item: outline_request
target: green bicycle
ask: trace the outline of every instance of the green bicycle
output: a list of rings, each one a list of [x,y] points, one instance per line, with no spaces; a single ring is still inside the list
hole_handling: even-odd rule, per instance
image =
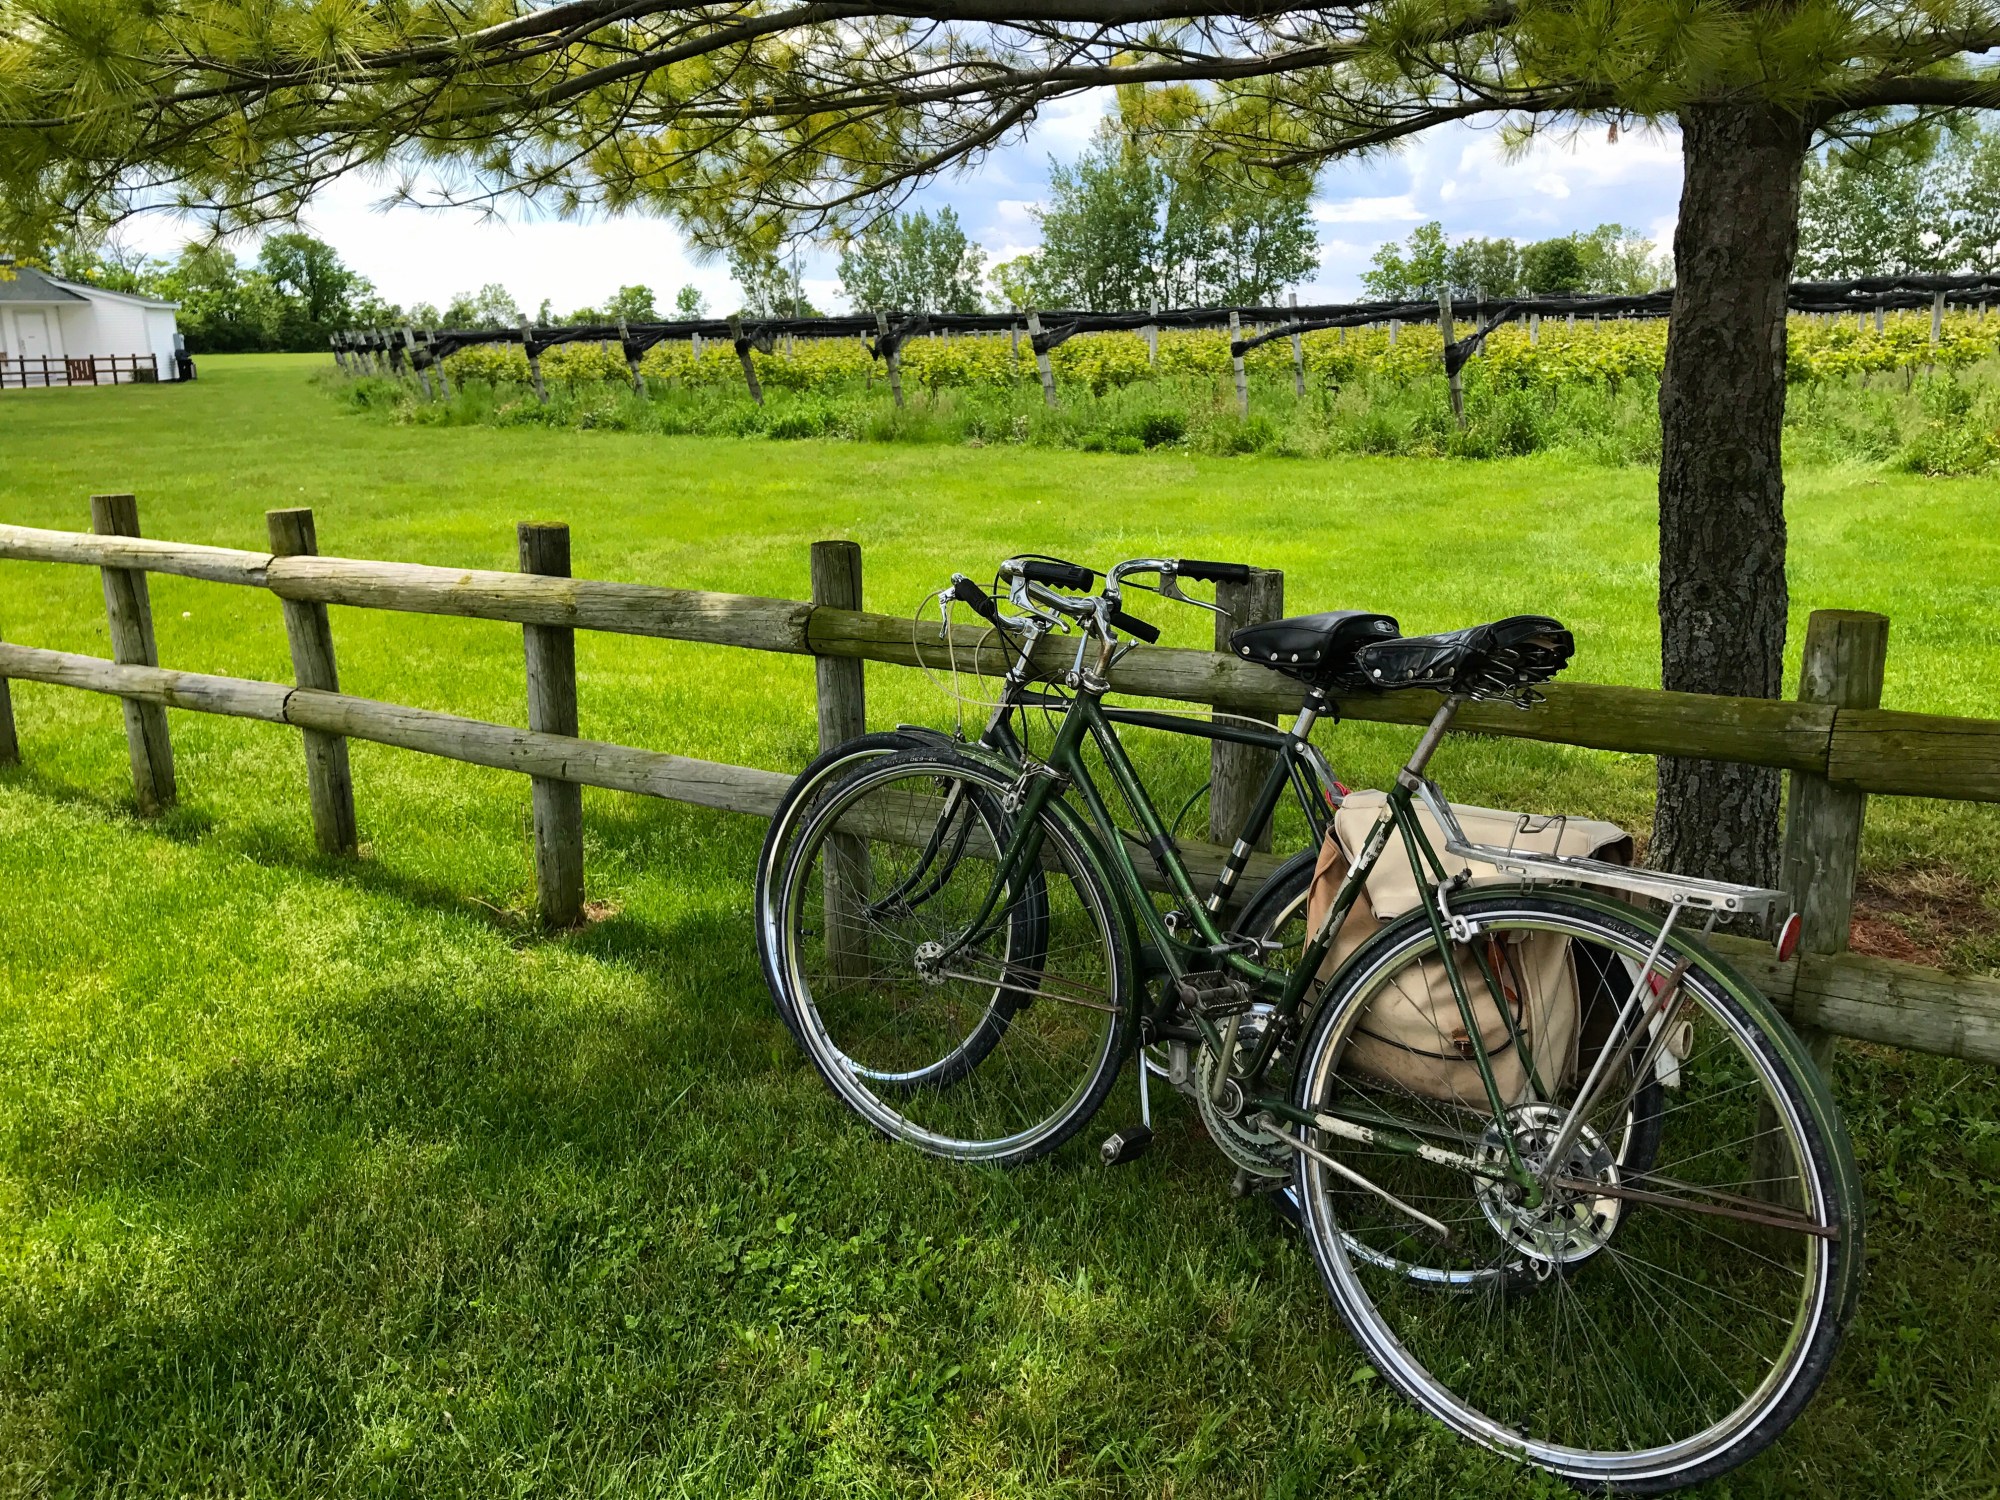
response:
[[[1240,838],[1204,897],[1117,734],[1144,711],[1104,706],[1112,664],[1156,632],[1123,609],[1132,578],[1202,576],[1173,559],[1133,559],[1102,575],[1048,559],[1009,559],[999,571],[1015,616],[960,578],[952,592],[1003,631],[1072,627],[1078,652],[1055,682],[1037,681],[1025,648],[995,716],[1040,703],[1062,710],[1045,757],[994,744],[880,747],[815,780],[760,870],[759,938],[778,1003],[834,1094],[882,1134],[946,1158],[1014,1167],[1060,1147],[1090,1120],[1135,1051],[1163,1057],[1238,1170],[1289,1183],[1327,1290],[1369,1359],[1398,1390],[1468,1439],[1588,1486],[1654,1494],[1724,1473],[1765,1448],[1793,1420],[1824,1377],[1858,1293],[1862,1261],[1858,1179],[1838,1114],[1811,1059],[1769,1004],[1703,942],[1703,921],[1775,915],[1782,894],[1472,841],[1425,769],[1464,701],[1492,697],[1528,706],[1574,651],[1569,633],[1547,617],[1521,616],[1440,636],[1403,637],[1349,611],[1239,630],[1232,648],[1303,681],[1306,707],[1290,730],[1239,731],[1278,753],[1252,821],[1259,827],[1306,764],[1310,729],[1342,692],[1437,690],[1443,699],[1323,906],[1301,919],[1301,879],[1252,903],[1283,914],[1285,938],[1221,915],[1250,849]],[[1345,949],[1340,938],[1392,844],[1416,877],[1415,906]]]

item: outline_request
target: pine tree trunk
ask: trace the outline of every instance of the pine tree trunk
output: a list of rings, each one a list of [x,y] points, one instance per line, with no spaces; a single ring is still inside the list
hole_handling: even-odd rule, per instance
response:
[[[1685,176],[1675,243],[1676,285],[1661,392],[1660,579],[1663,685],[1670,690],[1767,697],[1780,695],[1788,607],[1782,447],[1786,357],[1786,292],[1794,260],[1800,179],[1810,128],[1762,106],[1690,106],[1681,116]],[[1651,864],[1682,873],[1774,886],[1779,871],[1779,772],[1727,763],[1661,758]]]

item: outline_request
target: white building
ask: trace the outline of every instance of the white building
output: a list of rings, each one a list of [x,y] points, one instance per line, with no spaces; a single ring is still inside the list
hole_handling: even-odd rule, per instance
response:
[[[25,266],[0,264],[0,387],[118,383],[179,378],[176,303],[140,295],[108,291],[83,283],[63,280]]]

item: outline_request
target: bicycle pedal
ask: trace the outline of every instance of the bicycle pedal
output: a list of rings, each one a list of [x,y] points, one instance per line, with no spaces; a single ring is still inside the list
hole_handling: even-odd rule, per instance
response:
[[[1100,1154],[1105,1166],[1121,1165],[1135,1160],[1146,1152],[1153,1139],[1153,1131],[1142,1124],[1126,1128],[1107,1137],[1100,1145]]]
[[[1175,983],[1174,990],[1177,999],[1192,1011],[1208,1019],[1248,1010],[1253,1002],[1252,992],[1247,983],[1226,971],[1204,971],[1185,975]]]

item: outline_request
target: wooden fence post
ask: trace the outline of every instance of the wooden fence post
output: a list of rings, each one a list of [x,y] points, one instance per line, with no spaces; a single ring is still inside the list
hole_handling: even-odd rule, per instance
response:
[[[1801,917],[1800,954],[1830,955],[1847,951],[1867,794],[1808,772],[1791,772],[1783,849],[1783,883]],[[1868,612],[1819,610],[1809,617],[1797,697],[1800,701],[1853,709],[1877,709],[1881,702],[1889,622],[1886,616]],[[1822,1068],[1830,1062],[1832,1035],[1806,1023],[1797,1028]]]
[[[176,802],[176,781],[164,707],[127,699],[122,702],[137,804],[142,814],[156,814]],[[105,567],[101,570],[114,662],[157,667],[158,659],[145,572]],[[102,535],[140,536],[136,497],[128,493],[91,496],[93,530]]]
[[[1780,877],[1802,921],[1797,953],[1801,964],[1813,956],[1831,957],[1847,950],[1867,795],[1813,773],[1791,772]],[[1881,702],[1888,618],[1874,613],[1825,610],[1810,615],[1801,668],[1799,700],[1842,708],[1877,708]],[[1798,1201],[1780,1121],[1768,1101],[1760,1101],[1752,1152],[1752,1177],[1759,1195],[1780,1203]],[[1823,1073],[1831,1071],[1835,1037],[1804,1016],[1793,1016],[1792,1026]]]
[[[819,749],[825,751],[865,733],[865,694],[862,662],[856,659],[820,656],[816,660]],[[847,540],[829,540],[812,543],[810,550],[811,599],[814,604],[842,610],[859,610],[862,606],[862,560],[860,544]]]
[[[1026,323],[1035,355],[1036,367],[1045,398],[1046,405],[1052,409],[1058,405],[1050,355],[1039,345],[1042,332],[1038,312],[1030,308],[1026,314]]]
[[[1237,347],[1241,337],[1241,326],[1239,313],[1233,309],[1229,313],[1228,327],[1231,346],[1232,369],[1239,413],[1242,417],[1247,417],[1249,410],[1246,369],[1243,355]]]
[[[359,845],[347,741],[341,736],[305,728],[303,735],[311,814],[317,847],[328,854],[354,853]],[[327,605],[286,599],[281,601],[296,684],[302,688],[339,692],[339,683]],[[311,508],[267,510],[267,533],[272,553],[277,556],[309,556],[317,554],[315,522]]]
[[[836,831],[829,839],[823,901],[826,915],[828,957],[835,973],[848,980],[865,981],[870,972],[867,934],[859,915],[871,881],[866,840]],[[864,666],[860,660],[820,656],[816,660],[819,749],[826,751],[866,733]],[[862,561],[860,545],[852,541],[830,540],[813,543],[810,550],[811,599],[815,605],[858,611],[862,604]]]
[[[521,328],[522,345],[530,369],[532,385],[539,404],[547,405],[548,397],[539,362],[539,352],[535,349],[532,339],[530,325],[524,323]]]
[[[1209,821],[1209,841],[1228,847],[1236,840],[1273,761],[1272,753],[1252,746],[1216,741],[1212,743]],[[1215,602],[1229,614],[1214,616],[1215,650],[1232,655],[1228,638],[1232,630],[1281,618],[1284,611],[1284,573],[1255,567],[1244,583],[1217,583]],[[1272,847],[1271,829],[1267,826],[1251,847],[1265,851]],[[1276,725],[1279,717],[1272,715],[1240,715]]]
[[[1149,367],[1157,368],[1159,328],[1156,321],[1144,326],[1142,332],[1148,348]],[[1149,300],[1149,314],[1156,318],[1158,313],[1158,299],[1154,298]]]
[[[0,765],[19,764],[20,752],[8,681],[5,676],[0,676]]]
[[[574,926],[582,917],[584,893],[582,818],[582,789],[579,783],[539,776],[531,777],[538,904],[543,922],[554,927]],[[533,731],[576,737],[579,721],[573,628],[565,626],[524,625],[529,725]],[[521,572],[565,578],[571,576],[569,527],[560,523],[520,523],[517,529]]]
[[[1306,383],[1302,336],[1296,329],[1290,336],[1293,359],[1295,382],[1295,394],[1302,399],[1306,393]],[[1298,301],[1297,293],[1293,291],[1289,296],[1289,304],[1293,312],[1293,320],[1296,325]]]

